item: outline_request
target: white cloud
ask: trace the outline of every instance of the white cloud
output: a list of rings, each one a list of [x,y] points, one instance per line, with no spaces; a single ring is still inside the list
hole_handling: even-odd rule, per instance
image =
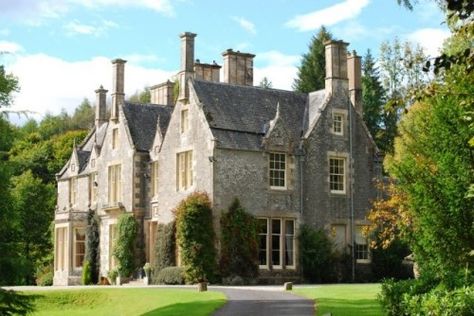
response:
[[[292,90],[292,85],[297,73],[297,66],[301,57],[294,55],[286,55],[278,51],[271,51],[257,53],[255,63],[265,65],[260,67],[255,67],[254,72],[254,84],[258,85],[261,80],[266,76],[272,83],[272,87],[277,89]]]
[[[41,25],[44,19],[53,18],[58,18],[63,16],[69,11],[75,7],[101,8],[106,7],[130,7],[150,9],[162,14],[169,16],[174,16],[174,10],[170,0],[16,0],[12,1],[8,0],[0,0],[0,15],[9,16],[31,25]]]
[[[15,54],[22,51],[23,50],[22,46],[14,42],[6,41],[0,41],[0,52],[2,53]]]
[[[115,22],[104,20],[99,23],[94,25],[90,25],[81,23],[77,20],[74,20],[64,25],[65,30],[66,30],[68,35],[78,35],[76,34],[85,35],[93,35],[98,37],[106,33],[110,28],[115,28],[119,26]]]
[[[345,1],[326,8],[321,10],[314,11],[307,14],[297,16],[288,21],[285,25],[291,28],[295,28],[301,31],[311,31],[317,29],[323,25],[327,26],[334,25],[342,21],[353,18],[360,14],[363,8],[369,4],[369,0],[345,0]]]
[[[34,54],[36,55],[19,56],[8,66],[7,70],[13,73],[18,77],[21,89],[20,93],[16,95],[12,110],[27,110],[42,114],[47,112],[58,113],[63,108],[70,112],[81,103],[85,96],[94,102],[95,98],[94,91],[101,85],[111,93],[112,69],[110,59],[103,57],[95,57],[88,60],[71,62],[43,54]],[[165,81],[176,73],[157,69],[148,69],[130,62],[125,65],[125,93],[129,95],[147,86]]]
[[[255,24],[248,20],[242,17],[232,17],[232,19],[238,23],[243,29],[252,34],[256,34],[256,29]]]
[[[423,28],[409,34],[405,37],[410,41],[415,42],[420,44],[424,49],[426,54],[431,56],[435,56],[439,55],[439,52],[445,39],[449,37],[450,33],[448,30],[436,28]]]

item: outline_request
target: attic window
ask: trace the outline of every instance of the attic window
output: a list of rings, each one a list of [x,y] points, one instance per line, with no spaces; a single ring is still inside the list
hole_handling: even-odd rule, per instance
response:
[[[180,123],[181,129],[181,133],[185,133],[189,129],[188,112],[190,112],[186,109],[183,109],[181,112],[181,125]]]
[[[336,135],[343,135],[343,127],[344,115],[340,113],[333,113],[333,133]]]
[[[116,149],[118,146],[118,128],[114,128],[112,131],[112,149]]]
[[[75,171],[75,164],[73,164],[75,163],[71,164],[71,171]]]
[[[270,187],[273,189],[286,189],[286,155],[283,153],[269,153],[269,177]]]

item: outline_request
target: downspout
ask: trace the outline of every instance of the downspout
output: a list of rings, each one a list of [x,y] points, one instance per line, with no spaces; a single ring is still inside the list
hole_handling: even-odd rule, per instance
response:
[[[300,212],[301,216],[303,216],[304,208],[303,204],[304,202],[304,190],[303,171],[304,152],[303,149],[303,143],[304,142],[300,141],[298,152],[299,171],[300,175],[299,174],[300,182]]]
[[[355,241],[354,208],[354,199],[353,190],[354,186],[353,169],[353,132],[352,123],[353,125],[352,118],[352,107],[351,102],[348,102],[349,108],[349,164],[350,194],[350,216],[351,236],[352,248],[351,246],[352,268],[352,281],[355,281],[355,269],[356,265],[355,254]]]

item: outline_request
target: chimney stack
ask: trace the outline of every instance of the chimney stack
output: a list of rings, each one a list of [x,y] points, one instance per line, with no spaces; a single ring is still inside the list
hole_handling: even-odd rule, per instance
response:
[[[122,59],[112,59],[113,71],[113,85],[112,83],[113,91],[111,95],[112,97],[112,101],[111,120],[118,120],[119,105],[123,104],[124,100],[124,66],[126,61]]]
[[[185,100],[189,98],[188,79],[193,76],[194,64],[194,39],[196,36],[196,34],[189,32],[184,33],[180,34],[181,42],[181,66],[179,74],[179,93],[178,100]]]
[[[341,41],[330,40],[324,43],[325,45],[325,63],[326,69],[325,88],[326,92],[334,94],[335,91],[341,89],[346,92],[348,88],[347,65],[347,49],[348,43]]]
[[[95,90],[96,96],[96,104],[95,119],[95,123],[96,131],[100,126],[107,121],[106,114],[107,116],[106,103],[106,95],[108,91],[104,89],[102,85],[101,85],[99,89]]]
[[[167,105],[173,105],[173,89],[174,85],[173,82],[169,81],[150,87],[151,102],[152,104]]]
[[[201,80],[211,81],[215,82],[219,82],[220,80],[220,72],[221,66],[214,62],[211,64],[202,63],[201,64],[199,60],[196,60],[194,67],[195,78]]]
[[[357,112],[361,115],[363,114],[362,96],[361,79],[361,57],[357,55],[355,51],[353,51],[352,54],[348,54],[347,58],[348,78],[348,87],[350,95],[351,101]]]
[[[222,53],[224,59],[223,74],[224,78],[223,79],[225,83],[243,85],[253,86],[253,59],[255,55],[247,53],[235,52],[231,49],[229,49]]]

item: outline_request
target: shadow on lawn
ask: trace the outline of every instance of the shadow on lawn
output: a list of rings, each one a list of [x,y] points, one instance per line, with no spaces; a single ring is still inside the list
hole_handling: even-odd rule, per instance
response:
[[[331,313],[336,316],[353,315],[376,316],[383,315],[382,308],[380,304],[377,300],[373,299],[338,299],[324,298],[321,303],[317,302],[321,300],[316,300],[316,309],[322,313],[332,312]]]
[[[193,316],[204,315],[209,315],[220,307],[225,303],[225,299],[217,299],[215,300],[202,301],[183,303],[178,303],[158,308],[140,315],[143,316],[149,316],[158,315],[162,316],[187,315]]]

